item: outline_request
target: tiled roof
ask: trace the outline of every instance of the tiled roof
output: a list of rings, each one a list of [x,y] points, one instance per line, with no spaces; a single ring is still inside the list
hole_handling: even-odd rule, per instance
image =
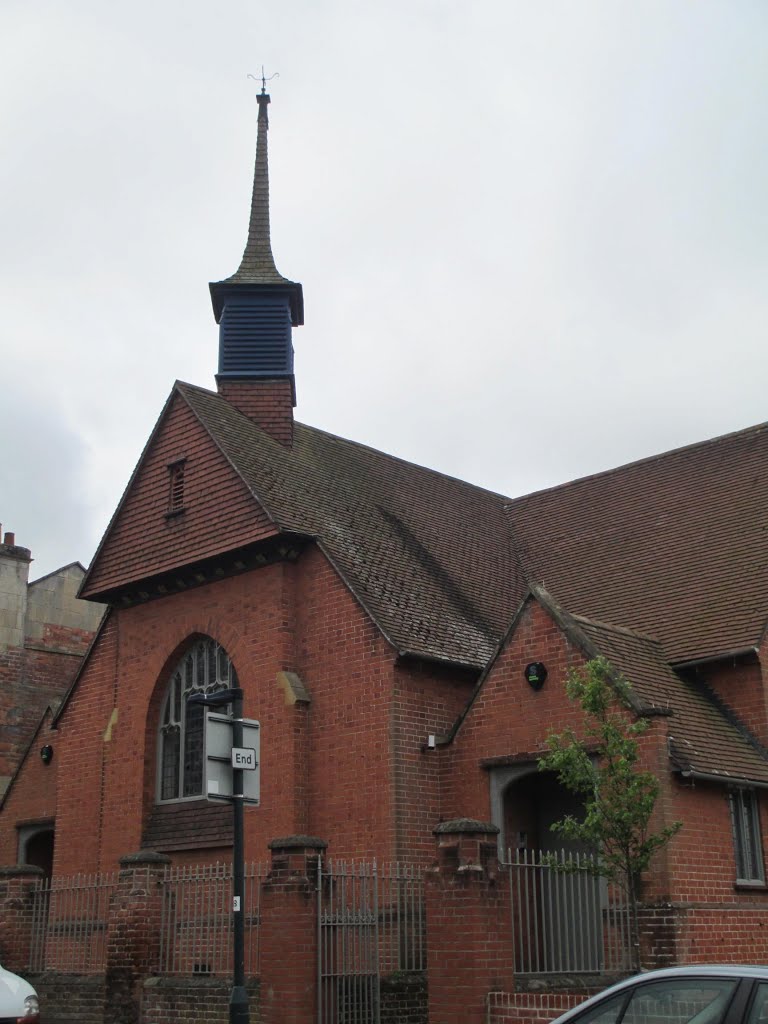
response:
[[[592,644],[630,684],[640,704],[649,708],[670,710],[671,714],[668,725],[671,759],[676,768],[720,778],[768,784],[768,759],[755,740],[729,716],[708,687],[683,681],[670,669],[661,645],[653,639],[622,628],[574,616],[573,621]]]
[[[403,461],[370,448],[297,423],[292,448],[283,447],[220,396],[192,385],[177,384],[178,390],[264,509],[281,531],[315,537],[355,595],[398,650],[479,667],[488,661],[512,616],[516,587],[503,516],[504,497],[436,472]]]
[[[524,575],[533,583],[541,583],[569,611],[631,627],[660,639],[669,660],[678,663],[756,646],[762,636],[768,605],[768,424],[674,451],[512,501],[506,512]]]
[[[284,277],[277,269],[271,247],[270,228],[267,136],[268,132],[267,106],[271,100],[268,94],[258,96],[259,113],[257,124],[257,143],[248,235],[240,266],[235,273],[223,281],[211,283],[210,288],[217,323],[220,318],[227,286],[277,286],[291,293],[292,312],[294,326],[303,323],[303,297],[301,285]]]

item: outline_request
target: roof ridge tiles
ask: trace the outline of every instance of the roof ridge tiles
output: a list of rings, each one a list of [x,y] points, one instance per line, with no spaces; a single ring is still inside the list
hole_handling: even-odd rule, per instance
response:
[[[529,499],[559,491],[564,491],[581,484],[622,473],[642,466],[652,464],[674,456],[681,455],[751,434],[757,434],[768,429],[768,421],[699,441],[664,451],[603,470],[599,470],[571,480],[538,489],[510,499],[505,507],[505,513]]]
[[[571,613],[573,618],[578,622],[600,629],[621,634],[631,638],[645,642],[649,642],[658,647],[663,651],[663,646],[660,640],[651,634],[617,624],[587,616]]]
[[[491,489],[418,462],[399,456],[370,444],[352,439],[317,426],[295,420],[294,429],[300,431],[307,431],[351,447],[358,451],[369,452],[403,466],[430,474],[493,498],[498,498],[502,503],[499,510],[503,510],[503,503],[511,500],[508,495]],[[269,438],[269,435],[216,391],[188,382],[177,380],[174,385],[175,388],[188,389],[225,403],[228,407],[233,409],[257,430]],[[293,451],[289,449],[285,452],[289,457]]]

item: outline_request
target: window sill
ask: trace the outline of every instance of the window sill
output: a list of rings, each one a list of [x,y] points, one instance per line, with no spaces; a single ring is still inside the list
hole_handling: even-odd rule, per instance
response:
[[[168,511],[164,513],[164,517],[166,521],[174,519],[179,517],[185,513],[186,509],[185,506],[181,508],[175,509]]]
[[[767,887],[766,882],[757,880],[753,881],[745,881],[737,880],[734,884],[734,888],[738,891],[765,891]]]

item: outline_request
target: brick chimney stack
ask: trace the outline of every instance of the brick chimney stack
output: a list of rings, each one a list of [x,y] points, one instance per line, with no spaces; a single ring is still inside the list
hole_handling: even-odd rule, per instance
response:
[[[0,651],[13,647],[21,648],[24,644],[29,568],[32,559],[30,550],[16,545],[14,532],[7,532],[3,536],[0,524],[0,536],[4,539],[0,546]]]

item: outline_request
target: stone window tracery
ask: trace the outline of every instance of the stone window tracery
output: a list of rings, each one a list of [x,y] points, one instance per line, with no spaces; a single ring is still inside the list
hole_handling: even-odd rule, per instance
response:
[[[203,795],[204,725],[205,707],[199,704],[188,705],[188,697],[195,693],[211,693],[239,685],[234,667],[224,648],[210,637],[196,641],[190,646],[172,673],[160,716],[158,751],[158,801],[165,802],[175,800],[199,798]]]

